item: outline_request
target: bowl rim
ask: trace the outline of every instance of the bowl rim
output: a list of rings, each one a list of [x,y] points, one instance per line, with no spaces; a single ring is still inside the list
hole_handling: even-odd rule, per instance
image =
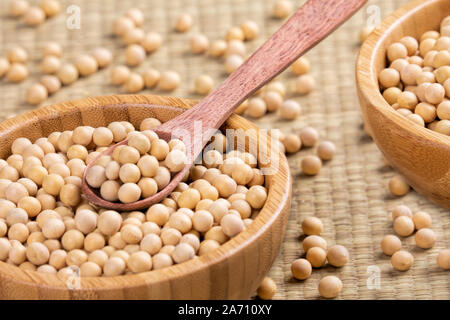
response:
[[[13,282],[40,288],[49,288],[53,290],[65,290],[81,292],[86,291],[99,291],[117,290],[147,286],[176,279],[206,269],[231,257],[237,252],[254,243],[282,214],[290,199],[292,187],[291,176],[287,160],[284,153],[278,151],[279,164],[278,171],[271,179],[266,203],[250,226],[238,235],[225,243],[215,250],[204,255],[179,264],[164,268],[141,273],[109,277],[80,277],[81,288],[72,289],[67,286],[65,279],[60,278],[57,274],[45,274],[34,271],[24,270],[16,266],[0,261],[0,278],[8,278]],[[197,103],[193,100],[156,95],[111,95],[92,97],[54,104],[31,110],[15,117],[0,122],[0,132],[6,134],[38,118],[56,118],[64,114],[92,107],[129,106],[147,105],[151,107],[164,107],[164,103],[170,103],[169,108],[182,109],[188,109]],[[224,125],[229,126],[233,123],[239,124],[243,122],[258,133],[258,127],[251,122],[233,113]],[[266,139],[267,134],[263,133],[263,138]]]
[[[415,0],[404,5],[385,18],[373,31],[364,42],[359,51],[356,62],[356,82],[359,91],[369,103],[369,105],[377,110],[403,130],[407,131],[412,136],[418,136],[432,141],[435,143],[448,147],[450,144],[450,137],[421,126],[405,118],[389,105],[382,95],[378,83],[378,76],[375,66],[375,61],[380,49],[381,45],[386,39],[390,33],[411,16],[418,12],[445,0]],[[368,112],[371,109],[367,108]]]

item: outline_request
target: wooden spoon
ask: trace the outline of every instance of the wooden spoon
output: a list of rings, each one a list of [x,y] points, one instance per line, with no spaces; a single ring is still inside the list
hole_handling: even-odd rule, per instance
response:
[[[87,166],[83,175],[82,189],[87,199],[94,204],[100,207],[122,211],[131,211],[146,208],[168,196],[176,187],[191,167],[193,162],[216,131],[239,105],[261,87],[284,70],[300,56],[313,47],[357,11],[367,0],[309,0],[274,34],[235,71],[211,93],[192,108],[186,111],[181,115],[161,125],[154,129],[160,138],[168,141],[174,136],[181,136],[186,146],[188,162],[184,169],[172,177],[171,182],[164,188],[149,198],[126,204],[106,201],[99,196],[86,182],[86,173],[96,162],[99,157],[105,155],[110,155],[117,146],[127,144],[127,139],[109,148]]]

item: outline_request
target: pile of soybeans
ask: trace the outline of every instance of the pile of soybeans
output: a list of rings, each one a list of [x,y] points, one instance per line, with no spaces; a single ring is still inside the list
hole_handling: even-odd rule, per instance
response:
[[[150,195],[165,187],[171,179],[171,174],[180,171],[185,160],[185,145],[179,140],[163,141],[151,129],[160,124],[159,120],[147,117],[140,125],[139,131],[129,122],[112,122],[106,127],[93,128],[88,126],[77,127],[72,131],[56,132],[32,142],[23,136],[12,143],[10,156],[5,160],[0,160],[0,260],[27,270],[70,276],[78,271],[82,277],[109,276],[143,272],[163,268],[195,258],[215,249],[247,228],[264,205],[267,197],[267,189],[263,186],[265,180],[252,154],[235,150],[226,152],[227,138],[221,133],[214,134],[209,150],[204,153],[202,165],[195,165],[171,194],[161,202],[153,205],[145,211],[119,212],[93,207],[84,197],[81,191],[81,179],[86,165],[95,160],[95,165],[88,172],[87,181],[91,186],[100,188],[101,195],[111,201],[131,202]],[[126,138],[130,144],[109,156],[99,154],[110,146]]]

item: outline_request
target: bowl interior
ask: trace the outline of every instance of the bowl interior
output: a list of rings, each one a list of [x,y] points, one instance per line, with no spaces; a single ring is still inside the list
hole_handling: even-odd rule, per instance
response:
[[[376,36],[376,45],[374,48],[376,51],[385,52],[389,45],[400,40],[402,37],[409,36],[419,39],[424,32],[431,30],[439,30],[440,23],[443,18],[450,14],[450,2],[443,0],[416,0],[406,5],[384,20],[381,25],[374,33]],[[386,67],[386,54],[377,54],[374,51],[372,67],[376,77],[382,69]],[[378,86],[378,80],[374,83]],[[369,43],[375,40],[371,39]]]
[[[83,99],[78,101],[63,103],[38,109],[0,123],[0,138],[3,142],[0,146],[0,157],[4,159],[10,154],[10,146],[17,137],[28,137],[31,141],[47,136],[52,132],[57,131],[71,130],[80,125],[89,125],[94,127],[103,126],[113,121],[129,121],[137,127],[144,118],[154,117],[164,122],[182,113],[183,109],[191,107],[196,102],[188,100],[156,96],[111,96]],[[189,273],[194,273],[233,256],[234,253],[256,241],[261,234],[279,217],[289,204],[291,184],[289,170],[285,156],[278,151],[270,153],[270,140],[265,133],[258,134],[254,125],[239,116],[233,115],[226,121],[223,128],[250,130],[247,136],[249,142],[262,141],[257,152],[264,153],[270,161],[263,166],[270,167],[276,157],[277,172],[266,178],[266,184],[269,188],[268,199],[266,204],[252,224],[243,232],[223,245],[218,249],[198,258],[167,268],[134,275],[128,275],[113,277],[81,278],[82,289],[91,290],[134,288],[139,286],[171,281]],[[56,275],[50,275],[31,271],[27,271],[0,261],[0,277],[13,278],[16,283],[27,285],[31,283],[36,286],[50,286],[57,289],[67,289],[67,283]],[[246,144],[247,151],[251,151]],[[279,231],[284,234],[284,229]]]

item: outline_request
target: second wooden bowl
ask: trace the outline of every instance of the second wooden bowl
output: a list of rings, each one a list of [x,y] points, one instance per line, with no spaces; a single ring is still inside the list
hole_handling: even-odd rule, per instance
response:
[[[410,3],[399,9],[381,23],[368,38],[362,46],[357,60],[356,71],[358,94],[366,127],[380,149],[391,165],[403,175],[414,189],[423,194],[436,203],[450,209],[450,137],[435,132],[413,123],[395,111],[384,99],[380,92],[378,81],[378,74],[386,65],[386,49],[389,45],[405,36],[412,36],[418,39],[426,31],[439,29],[440,21],[450,14],[450,0],[418,0]]]
[[[280,248],[288,218],[291,198],[291,179],[286,158],[279,150],[271,155],[265,142],[268,138],[266,134],[258,134],[255,126],[246,120],[233,114],[225,123],[224,128],[250,130],[248,136],[250,141],[260,140],[259,151],[268,161],[277,161],[278,171],[268,179],[269,189],[267,202],[253,223],[243,232],[214,251],[181,264],[162,269],[134,275],[72,279],[68,282],[56,275],[39,273],[34,271],[26,271],[4,262],[0,262],[0,298],[5,299],[247,299],[251,297],[271,266]],[[196,102],[182,99],[156,96],[131,95],[88,98],[72,102],[62,103],[38,109],[12,119],[7,120],[0,124],[0,157],[5,158],[9,155],[12,142],[19,137],[27,137],[33,141],[54,131],[72,130],[79,125],[104,126],[113,121],[129,121],[136,126],[146,117],[155,117],[164,122],[182,113],[183,109],[191,107]]]

